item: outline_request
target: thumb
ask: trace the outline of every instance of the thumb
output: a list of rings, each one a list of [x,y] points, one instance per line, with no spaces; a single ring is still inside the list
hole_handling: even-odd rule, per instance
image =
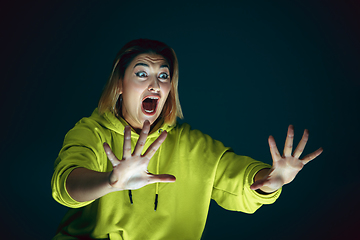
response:
[[[150,173],[148,173],[149,177],[149,182],[148,182],[149,184],[153,183],[162,182],[167,182],[169,183],[174,182],[176,181],[176,177],[172,175],[166,174],[155,175]]]
[[[104,150],[107,156],[111,163],[112,163],[113,167],[116,167],[120,162],[113,152],[112,151],[109,145],[105,142],[104,141],[103,146]]]
[[[265,185],[268,180],[267,178],[263,178],[265,179],[261,179],[253,183],[250,187],[251,190],[255,190],[259,189]]]

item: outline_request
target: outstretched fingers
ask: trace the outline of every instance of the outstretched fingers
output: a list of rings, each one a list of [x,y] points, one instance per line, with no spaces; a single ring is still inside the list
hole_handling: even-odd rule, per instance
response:
[[[302,138],[299,143],[293,154],[293,157],[297,158],[301,158],[300,157],[303,152],[308,140],[309,136],[309,132],[306,128],[302,137]]]
[[[281,159],[281,157],[277,147],[276,144],[275,140],[273,136],[269,136],[268,141],[270,149],[271,154],[273,161],[279,161],[277,160]]]
[[[306,164],[317,157],[318,156],[323,152],[323,148],[320,148],[314,152],[307,155],[302,159],[302,161],[304,165]]]
[[[250,187],[251,190],[255,190],[259,189],[264,186],[264,185],[268,180],[266,177],[265,179],[261,179],[253,183]]]
[[[165,131],[163,131],[160,135],[149,147],[146,151],[143,156],[147,158],[149,160],[151,159],[160,146],[165,140],[167,136],[167,132]]]
[[[150,122],[147,120],[145,120],[144,124],[142,129],[138,140],[135,147],[133,154],[135,156],[140,156],[145,144],[148,134],[150,130]]]
[[[150,175],[149,178],[149,179],[148,183],[150,184],[160,182],[175,182],[176,180],[175,176],[167,174],[153,175],[155,174],[147,173]]]
[[[116,167],[120,162],[113,152],[112,151],[109,145],[105,142],[104,144],[103,142],[103,146],[106,154],[111,163],[112,163],[113,167]]]
[[[131,155],[131,129],[129,125],[125,126],[124,133],[123,151],[123,159],[129,158]]]
[[[293,146],[294,133],[294,129],[293,125],[289,125],[286,139],[283,153],[285,157],[291,157]]]

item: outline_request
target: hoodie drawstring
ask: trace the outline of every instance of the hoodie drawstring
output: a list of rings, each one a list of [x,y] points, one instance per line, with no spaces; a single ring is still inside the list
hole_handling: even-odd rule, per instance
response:
[[[155,184],[155,194],[154,211],[158,210],[157,209],[158,204],[159,186],[159,182],[158,182],[156,183]],[[158,155],[157,160],[156,169],[156,173],[154,174],[158,175],[160,171],[160,159],[162,146],[160,146]],[[132,203],[133,205],[132,192],[131,190],[128,190],[128,194],[131,205]],[[160,129],[159,130],[160,133],[164,130]]]
[[[158,210],[157,209],[158,203],[159,187],[159,182],[157,182],[155,188],[155,196],[154,211]],[[160,160],[162,145],[159,147],[159,151],[157,159],[156,171],[156,175],[158,175],[160,171]],[[159,128],[159,133],[160,133],[164,130],[160,129]]]
[[[131,189],[130,191],[129,189],[128,193],[131,205],[132,203],[133,205],[132,194]]]

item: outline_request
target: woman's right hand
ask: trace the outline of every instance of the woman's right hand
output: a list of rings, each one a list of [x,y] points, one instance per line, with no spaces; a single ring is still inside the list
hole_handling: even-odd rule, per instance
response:
[[[155,175],[148,172],[147,168],[150,160],[167,136],[167,132],[163,131],[159,137],[151,144],[145,153],[141,155],[147,137],[150,130],[150,122],[146,120],[141,131],[138,141],[132,154],[131,151],[131,130],[129,126],[125,126],[124,136],[123,153],[123,157],[121,161],[116,157],[107,143],[103,144],[104,149],[113,166],[113,170],[110,175],[109,180],[109,184],[114,188],[121,190],[127,190],[138,189],[146,185],[158,182],[175,182],[175,176],[166,174]]]

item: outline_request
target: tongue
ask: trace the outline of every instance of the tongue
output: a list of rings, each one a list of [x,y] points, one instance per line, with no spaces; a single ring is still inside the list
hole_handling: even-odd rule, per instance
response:
[[[144,100],[142,104],[143,104],[143,108],[148,111],[154,111],[156,107],[156,101],[157,100],[148,98]]]

